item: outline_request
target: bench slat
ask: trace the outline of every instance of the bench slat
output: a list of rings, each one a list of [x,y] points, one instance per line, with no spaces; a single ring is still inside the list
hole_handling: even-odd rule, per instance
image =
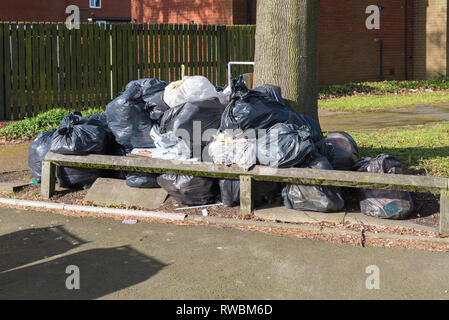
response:
[[[180,161],[153,159],[138,157],[130,157],[103,155],[87,155],[83,156],[69,155],[64,155],[48,152],[45,160],[57,165],[88,168],[137,171],[144,172],[164,173],[183,174],[219,178],[239,179],[242,174],[258,181],[268,181],[298,184],[308,184],[353,187],[360,187],[376,189],[388,189],[438,193],[443,189],[448,189],[448,179],[439,177],[404,175],[393,175],[347,171],[326,170],[299,168],[284,168],[280,169],[263,166],[256,166],[247,172],[238,166],[227,166],[204,162]]]

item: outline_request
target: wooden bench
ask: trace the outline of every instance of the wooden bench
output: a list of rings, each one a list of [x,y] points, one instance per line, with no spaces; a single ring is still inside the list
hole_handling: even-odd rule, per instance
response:
[[[42,164],[42,172],[41,193],[44,198],[51,198],[55,189],[55,172],[56,166],[135,171],[140,172],[181,174],[217,178],[240,179],[240,209],[242,215],[251,214],[253,210],[252,181],[268,181],[300,184],[338,186],[360,188],[399,190],[418,192],[429,192],[435,194],[440,194],[440,234],[449,234],[449,179],[440,177],[383,174],[346,171],[310,169],[300,168],[288,168],[278,169],[265,166],[256,166],[248,171],[236,166],[229,166],[219,165],[207,162],[175,161],[137,157],[94,155],[79,156],[65,155],[48,152]]]

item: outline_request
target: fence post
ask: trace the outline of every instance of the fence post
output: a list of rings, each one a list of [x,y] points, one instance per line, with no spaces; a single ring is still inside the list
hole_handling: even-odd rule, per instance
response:
[[[4,76],[5,78],[4,69],[4,63],[5,65],[4,56],[4,45],[5,41],[4,34],[4,28],[5,24],[1,23],[0,24],[0,120],[6,120],[6,110],[5,95]]]
[[[441,190],[440,199],[440,234],[442,234],[449,235],[449,191],[447,188]],[[448,180],[448,185],[449,183],[449,178]]]

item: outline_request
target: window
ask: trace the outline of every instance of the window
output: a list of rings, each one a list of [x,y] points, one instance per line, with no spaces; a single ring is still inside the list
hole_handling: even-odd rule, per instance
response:
[[[90,0],[90,8],[101,8],[101,0]]]
[[[103,26],[101,25],[105,25],[108,23],[104,20],[98,20],[96,21],[95,21],[98,25]]]

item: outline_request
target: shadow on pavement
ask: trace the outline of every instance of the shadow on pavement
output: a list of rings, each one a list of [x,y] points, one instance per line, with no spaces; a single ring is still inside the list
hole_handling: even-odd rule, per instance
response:
[[[62,226],[53,226],[55,227],[37,228],[32,228],[15,232],[0,236],[0,272],[6,271],[18,267],[66,252],[88,242],[77,237],[69,232]]]
[[[16,232],[0,237],[0,299],[95,299],[145,281],[160,271],[166,265],[151,257],[143,254],[128,246],[91,249],[75,253],[30,266],[20,268],[20,266],[51,256],[61,254],[80,245],[85,242],[72,235],[70,240],[61,237],[60,232],[64,232],[68,238],[69,234],[62,226],[52,228],[32,229]],[[65,273],[68,266],[76,266],[79,270],[79,277],[80,289],[69,290],[66,286],[66,279],[74,276],[73,271]],[[28,238],[29,244],[24,245],[24,238]],[[75,240],[77,244],[73,244]]]

